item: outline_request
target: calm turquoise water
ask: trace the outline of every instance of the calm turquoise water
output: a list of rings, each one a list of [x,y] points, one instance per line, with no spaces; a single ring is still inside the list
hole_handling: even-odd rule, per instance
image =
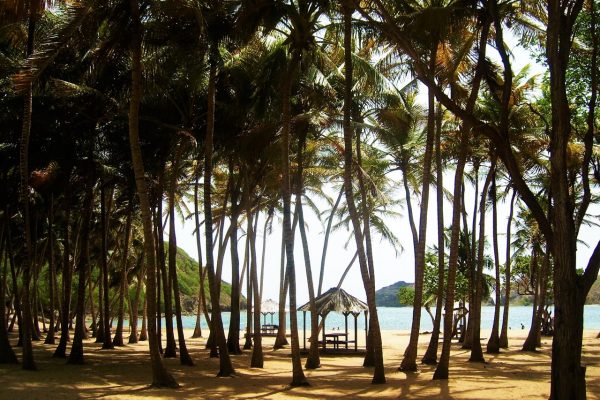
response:
[[[382,330],[409,330],[411,326],[412,314],[412,307],[395,308],[389,307],[379,307],[378,313],[380,324]],[[523,323],[524,329],[528,329],[530,324],[532,312],[532,307],[516,306],[511,306],[509,313],[509,326],[513,329],[521,329]],[[585,305],[584,322],[584,329],[600,329],[600,305]],[[486,306],[482,308],[482,329],[491,329],[493,321],[494,306]],[[332,313],[326,317],[326,328],[344,328],[344,317],[340,314]],[[432,324],[431,319],[423,308],[421,322],[421,331],[427,331],[432,329]],[[196,319],[196,316],[183,316],[184,328],[194,328]],[[230,312],[223,312],[223,322],[225,329],[228,329],[230,317]],[[246,325],[246,312],[243,311],[241,317],[241,329],[245,329]],[[364,315],[358,317],[358,329],[364,329]],[[303,321],[303,315],[299,311],[298,316],[299,327],[302,327]],[[354,322],[351,316],[348,318],[349,328],[353,329]],[[202,327],[207,328],[206,321],[202,317]],[[279,317],[276,313],[273,320],[276,325]],[[307,327],[310,324],[309,313],[307,313]],[[271,317],[267,316],[266,323],[270,323]],[[288,317],[288,327],[289,325],[289,315]]]

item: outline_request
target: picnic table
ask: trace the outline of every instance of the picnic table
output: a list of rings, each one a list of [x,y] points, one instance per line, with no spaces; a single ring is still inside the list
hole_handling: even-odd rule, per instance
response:
[[[278,325],[270,324],[265,324],[261,326],[261,333],[263,334],[267,334],[271,335],[272,334],[276,334],[278,330]]]
[[[348,349],[348,343],[349,343],[354,341],[348,341],[348,334],[340,331],[341,332],[332,332],[324,334],[323,349],[325,349],[328,344],[332,344],[334,349],[339,349],[340,345],[344,345],[344,348]]]

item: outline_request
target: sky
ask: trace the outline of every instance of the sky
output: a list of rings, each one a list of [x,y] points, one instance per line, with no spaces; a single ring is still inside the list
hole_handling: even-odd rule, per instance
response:
[[[386,223],[398,238],[403,248],[396,248],[376,235],[373,238],[376,290],[399,281],[414,282],[414,256],[412,248],[412,239],[406,210],[404,204],[393,210],[400,213],[401,217],[388,217]],[[356,248],[353,239],[348,242],[350,232],[343,229],[331,233],[323,280],[323,291],[336,286],[344,270],[354,254]],[[263,301],[270,298],[277,301],[279,291],[281,239],[281,217],[277,215],[273,222],[273,229],[266,239],[264,286]],[[326,220],[320,221],[309,208],[305,206],[305,214],[309,247],[315,290],[318,283]],[[308,288],[299,231],[297,234],[296,244],[294,253],[297,281],[297,295],[298,307],[308,301]],[[178,219],[177,224],[177,242],[191,257],[197,260],[197,252],[193,218],[184,222]],[[593,249],[597,235],[595,228],[583,226],[581,231],[577,257],[578,267],[584,268]],[[511,44],[513,51],[513,68],[516,73],[526,64],[531,64],[531,74],[540,74],[544,72],[544,67],[531,61],[528,53],[517,46],[513,37],[506,40]],[[342,288],[351,294],[361,299],[366,298],[357,260],[345,279]],[[498,202],[498,213],[500,262],[505,263],[506,227],[509,206],[504,202]],[[433,246],[437,240],[437,221],[435,188],[431,187],[428,219],[427,246]],[[258,223],[257,242],[257,256],[259,264],[262,256],[262,243],[264,218],[262,214]],[[231,282],[231,266],[228,248],[223,268],[223,280]],[[447,171],[444,177],[444,187],[451,192],[455,171]],[[445,200],[444,207],[445,227],[450,225],[451,203]],[[393,176],[397,183],[396,198],[404,199],[404,192],[401,185],[400,176]],[[467,190],[466,199],[467,210],[472,210],[474,198],[472,190]],[[412,199],[417,227],[419,222],[418,197]],[[486,217],[486,235],[491,235],[491,214],[489,211]],[[246,237],[240,233],[240,260],[243,260],[243,251]],[[315,201],[322,212],[330,207],[323,201]],[[326,189],[331,197],[335,199],[336,194],[331,186]],[[242,292],[245,296],[246,291],[244,283]],[[202,237],[203,253],[205,253],[204,242]],[[485,250],[491,255],[491,249]]]

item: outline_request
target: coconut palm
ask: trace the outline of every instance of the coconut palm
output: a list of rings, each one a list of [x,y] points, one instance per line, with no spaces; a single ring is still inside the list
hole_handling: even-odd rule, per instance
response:
[[[156,265],[154,236],[152,230],[152,221],[150,205],[144,173],[144,166],[140,147],[139,130],[139,107],[141,95],[141,79],[142,75],[141,54],[141,29],[140,8],[137,0],[130,0],[132,28],[132,85],[129,115],[129,129],[130,147],[137,190],[141,211],[144,236],[144,253],[147,259],[147,285],[148,334],[153,378],[151,383],[155,386],[177,387],[177,383],[165,368],[160,357],[158,345],[155,315],[157,314],[156,293]]]

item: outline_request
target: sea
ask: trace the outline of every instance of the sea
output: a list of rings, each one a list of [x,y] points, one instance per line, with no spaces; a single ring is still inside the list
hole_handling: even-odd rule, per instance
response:
[[[378,307],[378,314],[381,330],[411,330],[413,307]],[[510,329],[529,329],[532,315],[532,306],[509,306],[509,321],[508,325]],[[600,305],[586,305],[584,311],[584,329],[600,330]],[[328,330],[344,329],[345,324],[344,315],[336,313],[331,313],[326,316],[325,325]],[[482,306],[481,329],[491,329],[493,322],[494,306]],[[420,328],[422,332],[432,330],[432,320],[428,313],[422,308]],[[278,324],[278,313],[261,315],[261,324]],[[196,321],[196,316],[183,316],[184,328],[194,329]],[[365,328],[365,317],[362,313],[356,320],[358,330]],[[240,318],[240,330],[246,330],[246,312],[242,310]],[[224,328],[227,330],[229,326],[230,312],[222,312]],[[304,317],[302,312],[298,312],[298,327],[302,329]],[[348,318],[348,326],[351,331],[354,327],[354,319],[351,314]],[[310,330],[310,313],[306,312],[306,327]],[[207,329],[207,323],[202,315],[201,324],[203,329]],[[435,316],[435,307],[431,311]],[[501,309],[500,324],[502,313],[502,307]],[[289,314],[288,317],[288,328],[289,326]],[[550,306],[549,310],[554,310]]]

